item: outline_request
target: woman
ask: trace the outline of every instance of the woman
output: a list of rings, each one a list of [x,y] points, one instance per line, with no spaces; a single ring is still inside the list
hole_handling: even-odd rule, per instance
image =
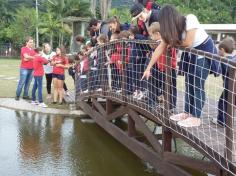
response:
[[[67,58],[65,55],[65,50],[62,46],[61,48],[56,48],[56,54],[53,58],[51,64],[53,67],[53,74],[52,74],[54,89],[53,104],[56,104],[57,102],[58,96],[59,98],[59,104],[62,104],[63,96],[64,92],[63,87],[64,81],[65,79],[64,70],[69,68],[69,63]]]
[[[49,63],[45,65],[44,64],[44,69],[46,80],[47,96],[47,100],[51,100],[52,96],[51,97],[51,92],[52,76],[53,68],[50,63]],[[51,47],[49,43],[44,43],[43,46],[43,53],[42,57],[46,58],[49,61],[53,58],[53,55],[54,57],[56,53],[52,51]]]
[[[186,16],[182,16],[173,6],[168,5],[163,7],[159,14],[160,31],[162,39],[161,43],[156,49],[148,66],[143,74],[143,78],[148,78],[150,75],[150,71],[152,67],[156,62],[167,47],[168,46],[180,46],[193,48],[204,51],[212,53],[216,53],[216,49],[212,40],[201,26],[196,16],[192,14]],[[197,56],[191,53],[189,59],[184,65],[185,75],[185,107],[184,112],[170,117],[171,120],[178,122],[178,125],[185,127],[199,126],[201,123],[200,117],[205,100],[205,96],[204,85],[210,71],[212,71],[215,73],[220,71],[218,66],[219,64],[204,57]]]
[[[120,32],[125,30],[129,30],[130,26],[131,25],[127,23],[121,24],[120,23],[120,22],[118,18],[114,16],[114,17],[108,20],[108,24],[111,32],[114,33],[120,33]]]

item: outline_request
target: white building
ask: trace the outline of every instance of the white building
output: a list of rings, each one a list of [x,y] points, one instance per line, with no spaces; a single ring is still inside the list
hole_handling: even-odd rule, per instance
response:
[[[207,32],[212,36],[213,40],[220,41],[224,38],[228,36],[232,36],[236,41],[236,24],[202,24],[202,25]]]

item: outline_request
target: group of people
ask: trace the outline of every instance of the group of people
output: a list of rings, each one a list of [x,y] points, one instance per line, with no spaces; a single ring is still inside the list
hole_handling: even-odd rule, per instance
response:
[[[232,55],[235,41],[232,38],[228,37],[222,41],[217,49],[212,38],[208,35],[199,22],[196,16],[192,14],[185,16],[181,15],[174,6],[168,5],[161,7],[153,1],[145,1],[139,0],[133,4],[130,10],[132,17],[132,21],[137,21],[137,25],[125,23],[121,24],[118,19],[114,17],[106,21],[101,21],[96,19],[92,19],[89,24],[88,30],[90,35],[90,39],[85,46],[90,48],[81,52],[79,57],[83,58],[80,67],[82,77],[80,81],[84,87],[80,87],[80,91],[88,92],[89,85],[91,90],[101,91],[103,89],[101,81],[106,79],[110,88],[118,93],[125,90],[126,94],[131,94],[140,101],[146,95],[149,107],[155,107],[162,96],[166,85],[165,80],[166,63],[165,53],[169,50],[171,54],[171,75],[170,110],[175,109],[177,96],[176,83],[177,52],[175,47],[181,46],[195,49],[214,54],[218,54],[219,49],[220,55],[232,60],[236,57]],[[223,75],[224,85],[224,91],[221,96],[218,106],[218,118],[216,123],[223,126],[226,126],[227,110],[228,80],[227,75],[229,71],[228,66],[215,60],[212,60],[206,57],[197,55],[192,53],[184,52],[179,63],[179,68],[185,77],[185,104],[183,113],[171,115],[170,120],[175,121],[179,126],[186,127],[201,126],[201,116],[205,101],[205,82],[211,72],[216,76]],[[156,45],[146,45],[144,50],[143,44],[138,42],[128,42],[124,47],[117,43],[112,42],[119,39],[124,39],[143,40],[150,39],[156,42]],[[113,49],[99,47],[88,55],[87,52],[92,50],[93,46],[106,46],[106,42],[111,42],[110,45]],[[92,80],[85,79],[90,67],[90,72],[93,76]],[[125,47],[125,59],[121,57]],[[121,75],[126,75],[126,79],[122,80]],[[125,86],[121,86],[122,81],[125,81]],[[105,66],[101,64],[105,62]],[[101,77],[105,75],[106,78]]]
[[[102,81],[107,80],[109,89],[119,92],[124,91],[127,95],[130,94],[137,100],[142,100],[146,95],[149,107],[155,108],[158,102],[162,100],[164,90],[167,83],[165,83],[167,66],[165,53],[170,51],[171,67],[171,87],[169,91],[170,103],[169,109],[172,110],[176,108],[177,92],[176,84],[177,72],[177,52],[175,47],[181,46],[195,49],[214,54],[218,54],[218,50],[220,55],[230,60],[236,60],[236,57],[232,55],[234,48],[234,40],[228,37],[221,42],[217,51],[213,41],[200,24],[196,16],[192,14],[185,16],[181,15],[174,6],[168,5],[162,7],[151,0],[136,0],[130,10],[132,17],[132,21],[136,21],[137,25],[125,23],[121,24],[118,18],[114,17],[106,21],[102,21],[95,19],[91,19],[88,27],[88,31],[90,36],[88,40],[81,36],[77,36],[76,40],[81,46],[76,58],[77,63],[76,67],[78,82],[76,90],[87,94],[88,90],[101,91],[105,88]],[[222,75],[224,91],[223,91],[218,104],[218,117],[216,123],[225,127],[227,115],[228,98],[229,66],[206,57],[187,52],[183,52],[179,64],[179,69],[185,77],[185,92],[184,109],[183,113],[171,115],[170,120],[175,121],[179,126],[186,127],[200,126],[202,111],[205,101],[205,82],[211,72],[216,76]],[[33,42],[32,38],[29,38],[21,54],[22,61],[20,73],[20,79],[16,94],[16,101],[20,96],[23,86],[24,90],[23,98],[28,99],[28,93],[29,85],[33,72],[35,80],[32,93],[32,102],[36,102],[35,95],[35,91],[38,87],[38,100],[41,105],[43,102],[41,94],[42,78],[44,74],[42,64],[48,64],[43,68],[46,74],[48,94],[51,94],[51,82],[53,79],[54,89],[54,104],[59,96],[59,103],[62,103],[63,91],[64,70],[69,68],[68,60],[62,48],[57,48],[55,54],[51,54],[48,44],[44,45],[45,54],[41,55],[39,50],[32,49]],[[146,40],[148,39],[154,40],[155,44],[151,45],[140,42],[132,42],[132,40]],[[119,39],[132,39],[122,45],[118,42],[113,42]],[[126,79],[122,80],[122,75],[126,75]],[[108,47],[107,42],[111,42]],[[122,81],[126,83],[122,86]],[[102,46],[95,49],[96,46]]]
[[[47,94],[47,99],[52,99],[51,90],[51,85],[53,81],[54,92],[53,90],[53,104],[63,104],[63,98],[65,90],[64,90],[63,86],[66,87],[64,82],[65,78],[65,69],[69,69],[69,62],[65,52],[65,47],[57,47],[55,52],[52,51],[49,43],[44,43],[42,48],[34,48],[34,41],[32,37],[26,37],[25,46],[21,48],[21,58],[20,73],[20,77],[17,88],[15,100],[19,101],[23,88],[23,99],[30,100],[33,105],[37,105],[41,107],[47,107],[43,100],[43,78],[45,74],[46,80]],[[29,90],[31,81],[34,76],[34,82],[32,90],[32,97],[29,96]],[[35,95],[37,91],[37,96]]]

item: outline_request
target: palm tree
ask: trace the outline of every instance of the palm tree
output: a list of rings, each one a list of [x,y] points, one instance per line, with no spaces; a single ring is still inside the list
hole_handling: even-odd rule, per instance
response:
[[[49,37],[50,39],[50,44],[53,48],[53,34],[60,32],[62,29],[61,30],[61,25],[60,20],[54,18],[52,13],[50,12],[46,13],[45,13],[41,19],[41,20],[39,24],[39,33]]]
[[[90,2],[88,2],[84,0],[50,0],[52,1],[54,5],[53,5],[50,3],[48,3],[50,10],[56,15],[54,16],[60,20],[61,20],[61,25],[63,29],[64,27],[63,28],[64,25],[62,19],[69,16],[82,17],[87,17],[91,16],[90,6]],[[60,32],[59,43],[60,45],[63,44],[64,39],[63,34],[64,33]]]

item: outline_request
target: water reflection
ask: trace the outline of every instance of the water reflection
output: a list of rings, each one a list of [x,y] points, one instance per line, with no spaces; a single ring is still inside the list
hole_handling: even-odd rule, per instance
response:
[[[154,173],[147,173],[143,164],[140,160],[124,147],[116,141],[104,131],[95,124],[82,124],[78,118],[73,118],[40,114],[36,113],[23,112],[19,112],[0,108],[0,158],[6,159],[0,161],[0,175],[22,175],[26,176],[43,175],[63,175],[96,176],[127,176],[150,176],[157,175]],[[12,141],[7,144],[6,141]]]

